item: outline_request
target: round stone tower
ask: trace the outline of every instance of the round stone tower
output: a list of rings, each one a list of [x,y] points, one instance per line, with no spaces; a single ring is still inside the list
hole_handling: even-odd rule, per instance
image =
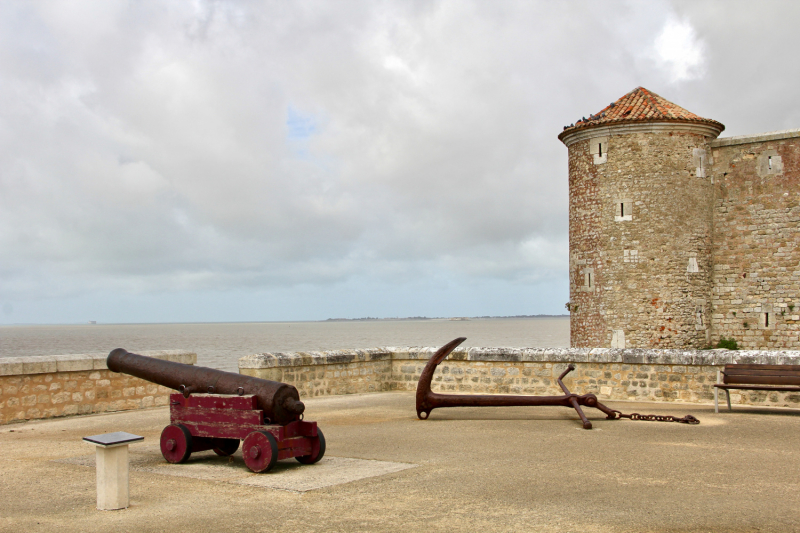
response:
[[[569,149],[569,213],[571,346],[576,347],[662,348],[703,347],[710,343],[711,303],[711,253],[713,190],[709,169],[711,164],[708,143],[725,129],[721,123],[695,115],[641,87],[594,114],[566,127],[558,137]]]

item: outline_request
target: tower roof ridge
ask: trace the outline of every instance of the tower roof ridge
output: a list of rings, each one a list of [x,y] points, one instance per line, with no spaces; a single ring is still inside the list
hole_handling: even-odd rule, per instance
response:
[[[564,131],[559,135],[559,139],[563,140],[565,136],[577,131],[603,125],[649,122],[667,122],[707,124],[719,129],[720,132],[724,130],[724,125],[714,120],[701,117],[683,108],[647,89],[640,86],[610,104],[595,114],[590,114],[588,118],[583,117],[573,124],[564,127]]]

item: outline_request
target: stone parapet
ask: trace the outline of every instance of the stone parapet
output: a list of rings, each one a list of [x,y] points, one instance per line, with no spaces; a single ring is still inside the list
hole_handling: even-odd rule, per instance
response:
[[[800,137],[800,129],[794,129],[790,130],[783,130],[758,134],[737,136],[731,137],[717,138],[709,143],[712,148],[715,148],[745,144],[760,143],[768,141],[773,141],[796,138]]]
[[[245,356],[239,360],[239,373],[251,376],[291,384],[297,387],[302,397],[307,397],[384,391],[389,390],[391,379],[392,353],[384,349],[376,348],[363,350],[341,350],[318,352],[264,353]]]
[[[106,362],[107,353],[8,358],[0,358],[0,424],[36,419],[134,409],[165,405],[172,390],[126,374],[114,373],[107,369]],[[196,354],[184,350],[140,351],[141,355],[187,364],[196,364]]]
[[[563,394],[555,381],[571,362],[577,369],[565,378],[565,382],[575,394],[595,393],[601,400],[672,401],[707,404],[713,400],[713,385],[724,364],[800,364],[800,351],[611,349],[605,348],[476,348],[458,348],[438,366],[432,385],[433,390],[443,392],[554,395]],[[240,373],[285,382],[297,387],[302,397],[397,390],[414,391],[427,360],[438,348],[424,347],[388,347],[364,350],[306,353],[260,354],[240,358]],[[800,394],[754,391],[735,391],[731,393],[733,403],[753,405],[800,406]]]
[[[239,368],[256,369],[263,369],[279,367],[308,366],[339,364],[347,364],[359,362],[370,362],[391,359],[393,353],[381,348],[358,350],[343,350],[276,353],[262,353],[245,356],[239,359]]]

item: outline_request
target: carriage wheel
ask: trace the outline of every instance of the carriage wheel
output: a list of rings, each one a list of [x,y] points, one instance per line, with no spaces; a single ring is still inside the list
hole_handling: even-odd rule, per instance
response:
[[[161,435],[160,442],[160,448],[165,459],[170,463],[183,463],[187,461],[192,452],[192,437],[190,432],[184,425],[178,424],[173,424],[164,428]]]
[[[217,438],[213,440],[213,450],[217,455],[222,456],[230,456],[238,450],[240,443],[239,439],[229,439]]]
[[[300,456],[296,457],[296,460],[303,464],[313,464],[321,460],[325,453],[326,447],[324,436],[321,430],[317,429],[317,437],[311,438],[312,444],[312,449],[311,454],[304,456]]]
[[[277,460],[278,456],[278,446],[274,437],[271,433],[264,431],[254,431],[246,436],[243,443],[243,455],[245,463],[251,471],[259,473],[268,471],[273,467]]]

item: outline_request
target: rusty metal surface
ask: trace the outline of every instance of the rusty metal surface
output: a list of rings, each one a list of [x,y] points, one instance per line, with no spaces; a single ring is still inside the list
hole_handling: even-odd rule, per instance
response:
[[[681,418],[650,415],[640,415],[636,413],[626,415],[617,410],[613,410],[599,402],[594,394],[577,395],[570,392],[561,380],[576,367],[570,363],[567,368],[557,379],[558,383],[565,395],[555,396],[538,396],[528,395],[444,394],[436,393],[431,390],[431,383],[437,366],[459,345],[467,338],[460,337],[441,347],[430,359],[421,373],[416,393],[416,407],[418,419],[427,419],[433,409],[447,407],[484,406],[561,406],[574,408],[582,422],[584,429],[591,429],[592,425],[583,412],[582,406],[591,407],[602,411],[608,419],[629,418],[635,420],[673,421],[694,424],[700,421],[691,415]]]
[[[284,425],[298,419],[306,407],[299,399],[299,393],[295,387],[287,384],[214,369],[161,360],[134,354],[119,348],[111,351],[107,359],[107,365],[110,371],[126,373],[181,392],[186,397],[193,393],[202,393],[252,395],[258,397],[258,408],[263,410],[266,417],[273,423]]]

